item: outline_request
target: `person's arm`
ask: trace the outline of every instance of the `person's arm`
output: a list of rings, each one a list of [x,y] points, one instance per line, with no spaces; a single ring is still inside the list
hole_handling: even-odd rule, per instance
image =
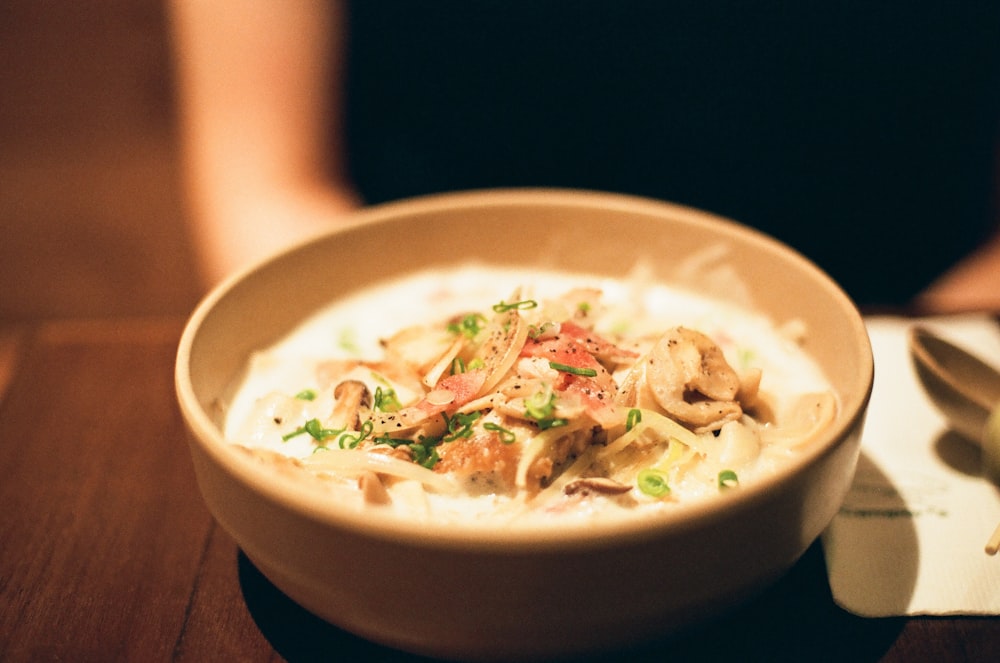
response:
[[[919,310],[930,313],[948,313],[968,311],[987,311],[1000,314],[1000,231],[985,244],[942,276],[916,299],[916,303]]]
[[[343,58],[342,6],[329,0],[170,0],[170,14],[174,45],[184,185],[194,226],[192,232],[206,283],[210,284],[243,265],[331,227],[359,202],[345,173],[341,132],[341,69]]]

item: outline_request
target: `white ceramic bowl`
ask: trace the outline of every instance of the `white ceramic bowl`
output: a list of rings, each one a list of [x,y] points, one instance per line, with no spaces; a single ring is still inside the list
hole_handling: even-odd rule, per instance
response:
[[[468,660],[546,658],[605,650],[657,637],[709,618],[759,592],[789,569],[834,517],[849,487],[858,457],[861,427],[873,380],[873,356],[861,316],[842,290],[814,265],[780,243],[739,224],[684,207],[625,196],[572,191],[518,190],[451,193],[361,210],[350,227],[299,246],[238,275],[211,292],[192,315],[179,345],[175,382],[199,485],[210,511],[265,576],[295,601],[324,619],[365,638],[415,653]],[[804,347],[823,369],[839,397],[840,411],[820,442],[772,479],[647,520],[605,524],[571,531],[470,531],[386,520],[349,510],[321,496],[313,482],[256,461],[226,445],[220,432],[230,387],[252,352],[274,342],[319,308],[364,286],[373,275],[392,277],[425,267],[446,267],[467,258],[505,267],[557,268],[623,278],[638,260],[650,261],[656,280],[743,300],[780,323],[799,318],[809,330]],[[690,269],[693,256],[716,255],[711,276]],[[744,285],[733,289],[733,275]]]

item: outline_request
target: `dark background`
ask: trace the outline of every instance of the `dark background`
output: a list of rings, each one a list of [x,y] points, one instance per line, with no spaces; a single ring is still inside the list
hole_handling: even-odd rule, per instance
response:
[[[0,323],[55,318],[187,314],[201,295],[186,231],[179,179],[168,24],[163,0],[3,0],[0,4]],[[900,195],[874,196],[873,218],[897,217],[898,234],[848,237],[836,225],[851,214],[842,192],[844,179],[855,178],[864,193],[866,174],[836,171],[837,177],[813,177],[819,189],[799,185],[782,188],[816,203],[838,202],[845,210],[819,204],[831,220],[818,223],[816,214],[797,209],[794,195],[758,195],[759,187],[744,186],[748,194],[727,199],[719,185],[701,195],[696,187],[660,190],[630,175],[618,188],[604,179],[600,187],[662,197],[726,215],[772,232],[768,220],[809,218],[781,237],[806,250],[818,241],[822,248],[835,239],[846,243],[825,266],[851,290],[856,264],[874,265],[883,272],[867,282],[889,284],[895,273],[938,272],[942,255],[955,256],[976,243],[980,232],[954,221],[963,214],[942,195],[944,212],[920,201],[936,186],[901,176]],[[982,86],[962,87],[963,80],[982,70],[997,71],[987,25],[976,28],[975,9],[993,17],[992,5],[972,2],[956,13],[930,2],[944,14],[939,27],[931,10],[916,12],[923,23],[910,25],[883,14],[868,16],[869,41],[851,41],[843,51],[834,49],[835,61],[858,56],[865,42],[873,52],[887,51],[886,71],[871,73],[871,81],[888,83],[937,76],[953,87],[935,86],[935,101],[915,105],[914,117],[931,117],[941,109],[956,108],[964,118],[981,106]],[[416,92],[400,98],[417,116],[428,81],[407,79],[408,68],[366,59],[379,75],[364,78],[399,96],[414,85]],[[549,185],[587,184],[588,161],[562,159],[586,168],[581,178],[553,179],[551,167],[533,175],[511,166],[458,185],[542,183]],[[951,173],[955,191],[969,180],[964,170],[949,167],[928,134],[927,140],[907,142],[901,163],[937,164],[926,172]],[[429,21],[446,10],[415,9],[416,18],[401,12],[406,5],[396,6],[400,28],[394,34],[381,20],[368,36],[410,35],[413,58],[424,32],[411,29],[415,20]],[[407,179],[393,176],[397,191],[361,190],[372,202],[452,186],[455,182],[419,182],[407,189]],[[366,142],[365,158],[380,158],[372,137],[391,136],[391,121],[351,124],[352,135]],[[913,243],[911,265],[903,271],[878,267],[886,247]],[[756,170],[736,158],[759,149],[732,150],[735,159],[722,165],[740,172],[724,181],[739,183]],[[431,129],[415,131],[416,137],[434,136],[438,145],[455,119],[434,114]],[[425,58],[446,56],[460,70],[463,61],[435,40]],[[759,95],[757,87],[739,88],[738,76],[710,89]],[[497,72],[518,72],[508,59],[518,48],[489,49],[503,61]],[[394,162],[396,174],[447,173],[444,167],[404,167]],[[933,224],[930,232],[911,232],[910,222],[922,214]],[[691,162],[680,159],[683,168],[665,180],[680,188]],[[807,90],[818,69],[804,62],[800,81]],[[744,23],[733,19],[732,34],[762,34],[760,25],[746,33]],[[888,52],[877,26],[898,32]],[[915,43],[916,35],[939,34],[944,43]],[[373,17],[354,11],[357,28]],[[383,52],[377,40],[366,40],[368,51]],[[366,162],[352,163],[363,183]],[[989,149],[986,141],[968,141],[973,149]],[[809,150],[802,161],[814,164],[817,150]],[[397,116],[398,103],[381,105]],[[984,47],[988,58],[968,57]],[[879,182],[893,182],[883,167]],[[461,163],[450,152],[442,163]],[[486,153],[502,156],[502,150],[492,145]],[[995,89],[988,97],[995,106],[1000,94]],[[712,103],[706,107],[724,109],[737,106]],[[534,24],[523,17],[515,28]],[[403,79],[388,86],[395,72]],[[628,162],[630,154],[610,162]],[[795,183],[799,170],[787,174]],[[554,127],[567,119],[558,114]]]

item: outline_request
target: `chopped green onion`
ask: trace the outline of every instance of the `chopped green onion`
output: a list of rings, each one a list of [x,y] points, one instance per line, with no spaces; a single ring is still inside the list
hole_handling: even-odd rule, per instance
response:
[[[556,362],[550,361],[549,366],[554,369],[560,371],[576,375],[588,377],[595,377],[597,373],[596,369],[589,368],[575,367]]]
[[[394,448],[404,445],[409,445],[412,441],[406,438],[394,438],[387,434],[383,434],[373,437],[373,443],[379,445],[385,445]]]
[[[282,441],[287,441],[303,433],[307,433],[317,441],[321,441],[339,435],[344,432],[344,429],[324,429],[318,419],[314,418],[307,421],[301,426],[290,432],[282,436]]]
[[[485,366],[484,360],[480,358],[475,358],[466,364],[464,360],[459,357],[457,357],[452,360],[450,367],[450,374],[455,375],[465,373],[469,371],[479,369]]]
[[[471,436],[472,432],[472,424],[482,415],[479,411],[467,413],[457,413],[451,418],[446,418],[448,430],[448,434],[441,439],[446,442],[450,442],[460,438],[467,438]]]
[[[525,412],[528,417],[536,420],[540,420],[548,418],[552,416],[554,411],[556,397],[549,386],[545,384],[545,387],[536,392],[529,397],[525,399]]]
[[[555,329],[556,327],[555,323],[551,322],[544,322],[539,326],[533,325],[529,325],[529,331],[528,336],[533,339],[537,339]]]
[[[736,350],[737,363],[736,366],[743,371],[747,371],[753,368],[757,360],[757,353],[754,348],[741,347]]]
[[[301,400],[310,401],[314,401],[317,395],[314,389],[304,389],[296,394],[294,398]]]
[[[644,469],[639,472],[637,476],[637,486],[641,492],[651,497],[657,498],[662,497],[670,493],[670,488],[665,474],[655,469]]]
[[[642,413],[640,409],[636,408],[633,408],[628,411],[626,422],[626,432],[631,431],[633,427],[642,421]]]
[[[448,331],[456,335],[461,334],[472,340],[481,330],[487,321],[483,315],[476,313],[463,316],[458,322],[449,323],[447,326]]]
[[[436,446],[440,441],[429,438],[421,438],[421,441],[410,444],[409,448],[413,457],[414,462],[428,469],[433,469],[434,466],[440,459]]]
[[[578,303],[577,307],[580,312],[584,314],[589,313],[592,307],[590,303],[586,301]]]
[[[356,330],[352,328],[344,328],[339,331],[338,343],[339,347],[353,355],[357,355],[361,354],[361,349],[357,342],[356,335]]]
[[[555,408],[556,395],[551,390],[551,386],[546,386],[525,399],[525,415],[536,421],[541,431],[568,424],[568,420],[564,418],[557,418],[553,416]]]
[[[554,411],[556,396],[546,384],[546,388],[541,389],[533,394],[525,400],[525,412],[530,418],[537,419],[542,419],[551,416]]]
[[[494,312],[498,313],[502,313],[514,310],[525,310],[534,308],[538,306],[538,302],[534,300],[524,300],[511,303],[506,303],[502,301],[492,307]]]
[[[487,422],[483,424],[484,429],[498,433],[500,439],[503,444],[513,444],[516,440],[516,436],[512,431],[492,422]]]
[[[373,399],[373,410],[385,412],[396,412],[401,408],[401,404],[394,390],[390,388],[384,389],[381,387],[377,387]]]
[[[431,470],[440,459],[436,448],[443,440],[439,438],[420,436],[418,441],[402,438],[394,438],[387,434],[373,437],[373,442],[377,445],[385,445],[393,448],[406,447],[410,450],[413,462]]]
[[[349,448],[354,449],[366,438],[370,435],[373,429],[373,425],[372,421],[368,420],[362,424],[361,429],[356,435],[349,433],[342,433],[337,443],[341,449]]]
[[[718,477],[718,486],[720,490],[724,490],[737,487],[739,484],[738,476],[735,471],[727,469],[719,472]]]

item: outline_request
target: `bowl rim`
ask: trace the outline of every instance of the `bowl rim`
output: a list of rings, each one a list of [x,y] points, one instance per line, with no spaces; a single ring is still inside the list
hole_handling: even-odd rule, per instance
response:
[[[436,548],[517,552],[559,551],[571,544],[575,550],[605,548],[626,542],[655,539],[665,531],[685,531],[740,514],[767,499],[775,488],[793,481],[799,472],[835,452],[865,415],[874,382],[874,363],[871,345],[862,316],[840,285],[804,255],[769,235],[731,219],[691,207],[629,194],[554,188],[504,188],[432,194],[369,206],[353,212],[344,225],[303,241],[236,271],[207,292],[188,318],[179,341],[175,363],[175,393],[188,430],[188,441],[244,486],[312,521],[372,537]],[[373,518],[370,511],[342,507],[332,500],[320,502],[315,482],[297,482],[229,444],[200,405],[191,381],[190,361],[192,349],[201,327],[219,302],[252,273],[317,241],[390,222],[404,214],[511,205],[530,206],[571,206],[670,215],[727,228],[748,241],[780,251],[815,279],[846,313],[863,362],[856,399],[849,416],[829,428],[817,442],[759,482],[646,517],[601,520],[597,523],[567,523],[556,530],[522,525],[510,528],[406,521],[400,518]]]

